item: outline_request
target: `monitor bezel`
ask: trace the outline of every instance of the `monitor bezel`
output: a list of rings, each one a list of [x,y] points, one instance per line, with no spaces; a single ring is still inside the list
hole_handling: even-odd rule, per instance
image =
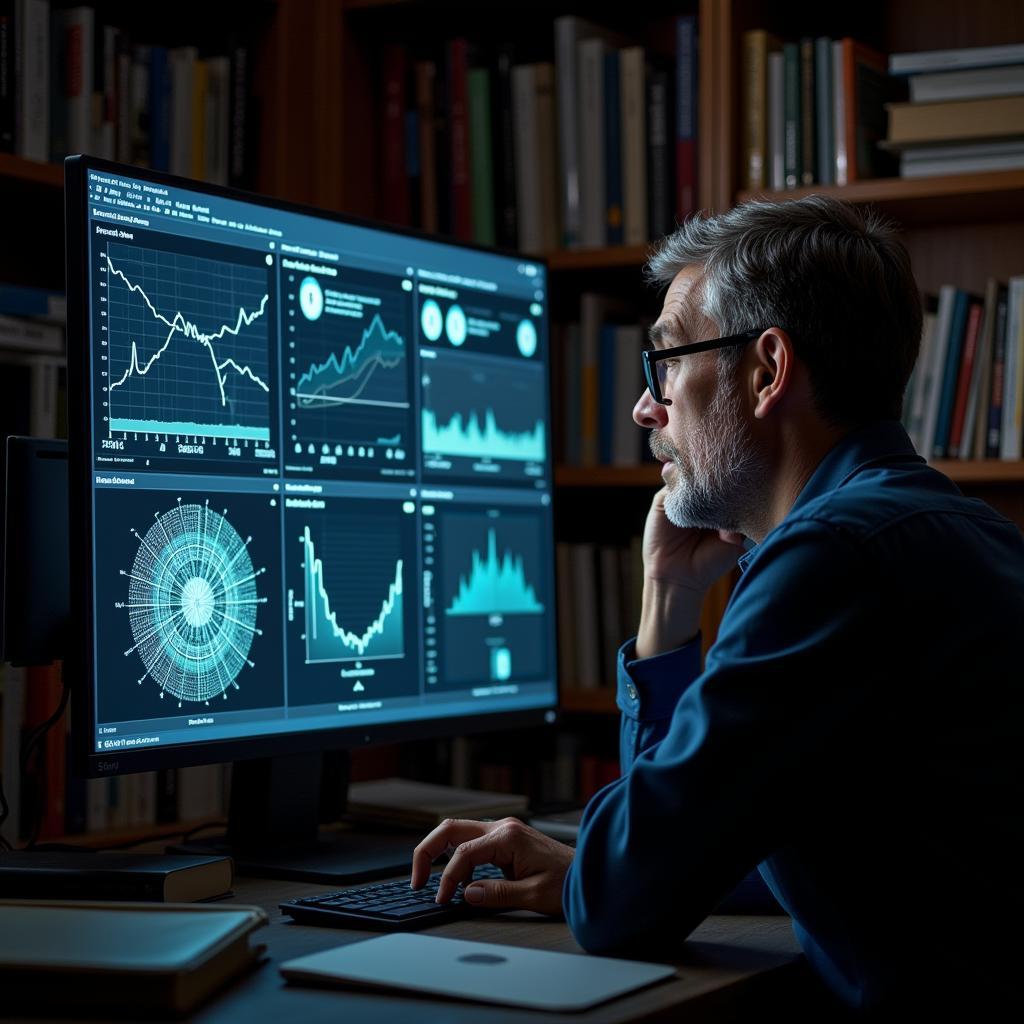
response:
[[[254,193],[88,156],[74,155],[64,160],[66,287],[67,296],[69,524],[71,624],[65,672],[71,683],[73,720],[71,751],[77,773],[87,778],[327,750],[356,749],[373,745],[535,726],[552,726],[558,721],[561,693],[559,637],[555,627],[553,702],[536,708],[503,710],[452,717],[425,718],[373,725],[351,725],[252,737],[211,740],[106,753],[94,751],[95,717],[93,570],[91,555],[93,538],[92,431],[89,364],[91,325],[88,313],[89,214],[85,197],[88,171],[94,170],[333,221],[338,224],[365,228],[544,265],[546,288],[550,291],[548,261],[542,257],[440,237],[413,228],[401,227]],[[552,345],[549,295],[545,314],[548,325],[548,463],[553,471]],[[549,604],[553,621],[557,623],[557,587],[553,587]],[[552,477],[551,516],[555,522],[555,497]]]

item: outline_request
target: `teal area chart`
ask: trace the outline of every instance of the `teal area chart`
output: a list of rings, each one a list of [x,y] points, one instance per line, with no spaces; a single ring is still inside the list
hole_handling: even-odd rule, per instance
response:
[[[548,440],[544,369],[539,364],[506,357],[493,357],[439,350],[423,351],[422,374],[421,444],[426,475],[474,480],[491,479],[520,483],[543,479]]]
[[[97,442],[115,438],[119,452],[170,457],[179,440],[202,446],[205,456],[231,448],[253,450],[273,448],[276,431],[276,372],[269,355],[275,315],[272,283],[273,255],[206,246],[204,256],[191,253],[187,239],[177,240],[172,249],[165,241],[140,244],[151,237],[140,231],[134,244],[110,240],[95,246],[96,286],[103,301],[98,331],[106,342],[99,365],[103,399],[98,408]]]
[[[435,618],[439,630],[437,687],[502,684],[541,679],[552,669],[552,653],[549,649],[548,632],[552,584],[550,567],[542,560],[544,513],[494,509],[476,510],[443,509],[439,515],[440,585],[436,593]]]
[[[287,468],[291,473],[365,479],[412,474],[410,375],[410,304],[402,279],[344,267],[317,266],[315,273],[300,269],[286,258],[282,263],[288,361],[289,400],[285,451]]]
[[[362,694],[380,697],[416,692],[418,610],[415,561],[416,506],[399,500],[314,499],[288,499],[286,503],[290,700],[303,704],[320,704]]]
[[[235,710],[276,705],[282,699],[279,670],[280,646],[273,638],[272,616],[280,614],[280,577],[273,557],[277,535],[274,499],[252,495],[178,495],[162,491],[122,492],[100,491],[96,505],[104,528],[102,546],[98,545],[105,571],[106,595],[97,610],[102,626],[98,634],[103,641],[101,662],[118,685],[106,691],[111,721],[137,720],[176,714],[194,714],[202,709]]]

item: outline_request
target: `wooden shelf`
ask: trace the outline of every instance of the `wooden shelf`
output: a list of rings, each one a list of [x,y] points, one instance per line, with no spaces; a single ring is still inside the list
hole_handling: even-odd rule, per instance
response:
[[[969,222],[1003,222],[1024,217],[1024,169],[912,179],[876,179],[857,182],[844,186],[813,185],[784,191],[760,190],[744,190],[737,193],[736,202],[741,203],[757,198],[777,203],[814,194],[830,196],[858,204],[870,204],[905,225],[946,224]]]
[[[585,467],[561,465],[555,468],[554,481],[556,486],[577,488],[588,487],[656,487],[660,485],[660,466],[651,464],[643,464],[638,466],[589,466]],[[1024,460],[1006,461],[994,459],[970,461],[948,460],[935,461],[933,465],[955,482],[971,484],[1009,484],[1024,483]]]
[[[64,174],[63,165],[56,163],[47,163],[26,159],[10,154],[0,153],[0,179],[12,179],[62,189],[64,180]]]
[[[600,269],[634,269],[639,272],[646,261],[650,251],[650,244],[635,246],[620,246],[592,249],[576,249],[556,250],[544,254],[551,272],[567,272]]]
[[[563,689],[561,693],[560,705],[563,711],[576,713],[599,714],[617,714],[618,710],[615,700],[615,693],[614,689],[607,687],[589,689],[569,688]]]

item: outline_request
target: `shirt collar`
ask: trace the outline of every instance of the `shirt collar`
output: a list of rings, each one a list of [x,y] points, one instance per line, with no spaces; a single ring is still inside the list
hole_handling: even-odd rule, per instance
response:
[[[926,460],[917,454],[902,424],[894,419],[875,422],[856,428],[843,436],[824,457],[805,484],[787,515],[787,519],[813,500],[832,490],[839,488],[868,466],[881,462],[902,461],[924,465]],[[756,543],[738,560],[739,569],[744,572],[757,549]]]

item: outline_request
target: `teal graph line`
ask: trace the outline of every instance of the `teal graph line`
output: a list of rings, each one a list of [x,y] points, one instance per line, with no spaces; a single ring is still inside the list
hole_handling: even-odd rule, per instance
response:
[[[212,333],[202,333],[196,325],[185,318],[179,310],[170,320],[157,310],[143,289],[129,280],[122,271],[116,268],[107,255],[107,265],[110,273],[120,278],[131,292],[138,292],[154,317],[170,329],[163,344],[144,364],[140,363],[135,341],[131,341],[131,354],[128,366],[120,378],[110,384],[110,391],[124,385],[132,375],[145,376],[168,348],[173,337],[177,333],[200,343],[209,353],[219,389],[222,406],[226,406],[227,402],[224,386],[225,375],[223,371],[229,367],[242,376],[247,377],[265,392],[269,393],[270,387],[247,366],[241,366],[231,357],[219,362],[213,344],[228,334],[237,336],[244,325],[248,326],[264,314],[269,297],[268,293],[264,295],[257,310],[251,313],[240,307],[235,325],[224,325]]]
[[[378,615],[360,635],[339,626],[324,584],[322,561],[318,558],[308,525],[303,534],[305,577],[306,662],[335,661],[358,657],[373,658],[404,657],[403,612],[403,563],[400,558],[396,564],[395,575]]]
[[[377,367],[392,369],[401,364],[405,357],[405,340],[397,333],[386,329],[380,316],[376,313],[370,325],[363,333],[360,343],[354,350],[346,347],[340,360],[333,351],[323,363],[314,363],[297,379],[296,394],[300,407],[310,407],[318,404],[356,402],[367,386]],[[354,381],[353,393],[346,395],[332,394],[338,389]],[[409,403],[371,402],[363,400],[369,404],[393,405],[407,407]]]
[[[479,551],[473,550],[472,567],[468,578],[464,575],[460,576],[458,590],[446,614],[453,616],[474,616],[498,614],[538,614],[544,612],[544,606],[538,602],[534,589],[526,580],[522,558],[506,551],[499,563],[496,532],[492,528],[488,532],[488,547],[486,561]]]
[[[482,428],[475,410],[470,415],[467,423],[458,412],[445,424],[439,424],[435,412],[424,407],[422,416],[423,451],[457,456],[480,457],[525,461],[543,461],[546,455],[544,422],[538,419],[532,430],[520,433],[502,431],[498,425],[493,410],[486,410]]]

